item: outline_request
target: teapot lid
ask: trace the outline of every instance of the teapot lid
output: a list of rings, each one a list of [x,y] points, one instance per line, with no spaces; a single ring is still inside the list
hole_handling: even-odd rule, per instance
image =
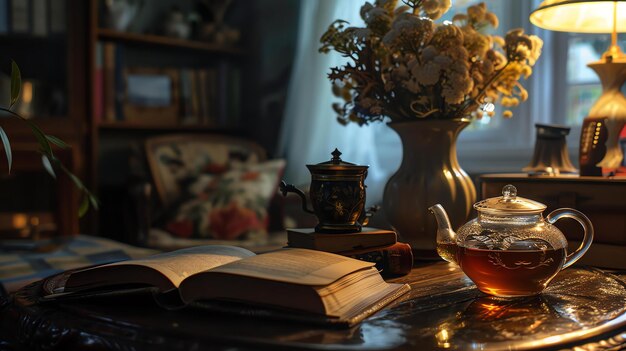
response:
[[[351,173],[353,172],[357,173],[361,173],[367,170],[369,166],[356,165],[356,164],[344,161],[340,158],[341,152],[337,148],[331,153],[332,157],[331,160],[313,165],[307,165],[307,167],[311,172],[322,171],[343,171]]]
[[[516,214],[520,215],[540,213],[546,208],[546,205],[532,200],[517,196],[517,188],[510,184],[503,187],[502,196],[485,199],[474,204],[475,209],[480,212],[496,215],[509,215]]]

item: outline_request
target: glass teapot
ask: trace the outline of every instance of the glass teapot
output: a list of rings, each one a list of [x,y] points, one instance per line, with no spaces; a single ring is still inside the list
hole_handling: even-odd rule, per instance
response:
[[[473,205],[479,216],[460,227],[456,234],[450,227],[450,222],[444,209],[440,204],[430,207],[438,223],[437,240],[437,250],[439,255],[449,262],[456,263],[482,292],[501,297],[528,296],[541,293],[559,271],[570,266],[583,256],[590,246],[594,235],[592,223],[582,212],[569,208],[561,208],[551,212],[545,219],[542,214],[546,207],[544,204],[517,196],[517,189],[512,185],[505,185],[501,196],[480,201]],[[584,238],[579,248],[567,255],[567,241],[563,233],[553,224],[561,218],[570,218],[576,220],[584,228]]]

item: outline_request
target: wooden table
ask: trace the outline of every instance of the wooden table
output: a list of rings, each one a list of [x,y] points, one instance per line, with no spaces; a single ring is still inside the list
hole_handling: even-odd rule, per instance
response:
[[[41,282],[31,285],[8,298],[0,298],[0,349],[57,350],[89,349],[98,350],[202,350],[297,349],[320,350],[389,350],[470,349],[547,348],[560,349],[580,346],[579,350],[603,350],[611,346],[626,345],[626,285],[617,277],[595,269],[570,268],[561,272],[541,296],[506,300],[489,297],[477,291],[473,284],[455,266],[440,262],[418,266],[407,276],[394,280],[411,283],[412,289],[410,293],[352,329],[330,329],[318,326],[215,313],[190,308],[177,311],[166,311],[156,306],[149,298],[122,298],[77,302],[38,304],[34,302],[41,292]]]

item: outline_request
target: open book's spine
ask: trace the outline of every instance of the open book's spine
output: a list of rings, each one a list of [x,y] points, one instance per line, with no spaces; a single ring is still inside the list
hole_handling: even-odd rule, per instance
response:
[[[413,256],[411,248],[409,244],[398,242],[392,245],[381,247],[341,252],[339,254],[364,261],[371,262],[376,264],[376,268],[380,271],[382,275],[389,276],[404,275],[409,273],[413,264]]]

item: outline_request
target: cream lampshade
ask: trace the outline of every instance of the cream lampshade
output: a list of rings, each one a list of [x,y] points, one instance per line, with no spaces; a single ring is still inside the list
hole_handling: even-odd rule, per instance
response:
[[[602,175],[603,168],[607,173],[617,169],[623,161],[623,154],[619,145],[619,136],[621,131],[626,123],[626,98],[620,91],[621,87],[626,80],[626,57],[617,44],[617,32],[626,32],[626,0],[545,0],[540,5],[530,16],[530,22],[539,27],[557,31],[587,33],[612,33],[612,44],[599,61],[588,64],[600,77],[603,89],[602,94],[590,110],[583,123],[581,134],[579,156],[581,175]]]

